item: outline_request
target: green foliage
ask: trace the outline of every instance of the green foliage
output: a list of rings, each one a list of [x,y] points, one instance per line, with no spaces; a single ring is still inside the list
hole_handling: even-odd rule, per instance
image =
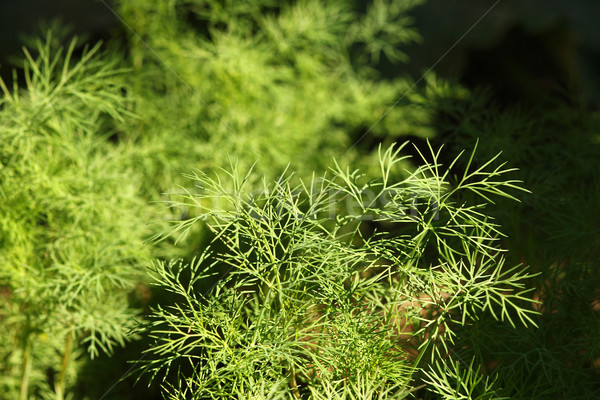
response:
[[[10,399],[139,398],[142,388],[114,390],[98,376],[109,371],[117,378],[129,372],[119,362],[143,358],[140,368],[166,399],[242,398],[381,399],[587,399],[599,397],[598,238],[598,115],[575,103],[546,102],[532,108],[495,106],[492,92],[466,89],[428,74],[424,91],[399,72],[393,80],[383,80],[377,70],[390,62],[406,62],[403,46],[419,40],[408,13],[420,0],[376,0],[363,6],[351,1],[245,1],[121,0],[117,11],[131,30],[126,51],[83,46],[56,33],[28,44],[23,65],[14,75],[12,84],[0,81],[0,321],[0,397]],[[143,353],[111,355],[126,343],[148,334],[154,344]],[[440,138],[416,147],[395,144],[401,136],[431,137],[436,131]],[[135,287],[155,305],[148,320],[135,297]],[[156,285],[151,292],[145,285],[149,274]],[[321,175],[333,158],[338,160],[328,174]]]
[[[269,0],[236,1],[157,1],[121,0],[119,14],[135,33],[130,40],[130,56],[134,69],[131,83],[139,102],[138,110],[143,116],[137,129],[140,147],[148,151],[142,159],[158,154],[159,162],[147,163],[147,174],[153,179],[158,175],[165,191],[182,182],[177,176],[194,168],[205,170],[226,166],[231,155],[239,161],[240,167],[247,169],[258,159],[259,175],[274,179],[289,165],[299,176],[307,178],[316,170],[324,170],[331,158],[347,151],[359,134],[364,133],[413,83],[403,77],[392,81],[379,80],[376,68],[378,59],[405,60],[400,46],[419,39],[405,13],[419,1],[376,1],[362,14],[353,1],[322,1],[310,0],[277,2]],[[410,135],[428,136],[432,132],[425,128],[428,114],[418,107],[396,106],[387,117],[373,128],[373,134],[383,137]],[[358,155],[357,148],[345,155],[349,161]]]
[[[403,146],[379,153],[380,178],[367,180],[358,172],[336,166],[331,175],[294,185],[287,173],[258,193],[249,190],[251,172],[241,175],[237,165],[215,178],[199,171],[191,176],[197,188],[181,198],[180,203],[196,210],[197,217],[174,225],[175,232],[186,232],[194,223],[207,223],[214,234],[213,242],[191,263],[157,262],[151,270],[156,284],[177,296],[174,305],[155,307],[149,329],[156,342],[151,348],[142,368],[156,379],[174,369],[178,381],[167,390],[171,399],[229,398],[234,393],[252,397],[258,388],[271,388],[273,397],[299,398],[312,394],[313,398],[404,398],[422,360],[453,356],[456,332],[476,325],[482,313],[499,320],[533,325],[533,311],[528,303],[524,283],[530,276],[519,266],[504,269],[502,251],[497,245],[497,226],[485,218],[484,209],[490,197],[512,197],[506,190],[519,189],[518,182],[503,177],[512,170],[483,166],[467,169],[455,179],[449,173],[460,157],[445,167],[438,161],[439,153],[431,150],[431,159],[402,180],[393,180],[391,172],[406,158],[399,155]],[[480,201],[468,204],[462,201],[463,193],[475,193]],[[366,233],[373,224],[378,228]]]
[[[138,280],[144,280],[141,266],[151,253],[165,255],[164,249],[142,242],[158,228],[146,224],[161,217],[147,203],[176,188],[179,174],[195,167],[218,168],[232,153],[246,166],[260,157],[271,178],[293,160],[295,169],[307,176],[333,154],[351,144],[351,131],[371,122],[409,83],[404,80],[383,84],[374,79],[373,61],[385,56],[395,60],[404,57],[396,45],[417,39],[404,12],[416,3],[408,2],[376,2],[363,17],[348,3],[299,2],[295,4],[167,2],[154,4],[122,2],[121,13],[153,47],[151,53],[132,40],[130,51],[134,71],[122,69],[118,52],[100,54],[99,45],[82,49],[75,40],[62,49],[64,35],[50,35],[43,41],[28,40],[34,50],[25,50],[26,59],[11,88],[2,81],[1,120],[2,129],[0,185],[3,214],[0,221],[2,307],[0,313],[3,328],[2,365],[2,388],[9,396],[62,398],[75,380],[86,353],[93,357],[135,337],[127,334],[138,311],[129,308],[127,295]],[[406,115],[420,121],[426,117],[419,111],[406,110],[395,114],[399,121]],[[163,217],[169,219],[185,218],[186,211],[173,209]],[[16,86],[20,79],[26,83],[24,89]],[[148,56],[160,54],[160,62]]]
[[[469,365],[461,361],[450,360],[444,362],[436,361],[430,371],[424,371],[428,380],[425,381],[432,387],[432,391],[439,395],[441,399],[454,400],[495,400],[508,399],[508,397],[500,397],[496,394],[495,381],[489,377],[480,372],[481,367],[475,367],[476,364],[473,359]]]
[[[12,90],[0,81],[4,96],[0,101],[0,124],[2,132],[0,147],[0,285],[2,292],[0,307],[1,334],[0,357],[0,389],[4,398],[25,399],[35,397],[62,399],[65,390],[75,377],[75,365],[87,352],[92,359],[101,352],[109,352],[131,338],[128,333],[135,324],[132,318],[138,312],[129,308],[127,296],[135,283],[144,278],[143,262],[151,256],[150,247],[142,242],[150,233],[146,224],[151,215],[149,206],[139,194],[140,188],[135,172],[127,167],[127,151],[108,140],[112,130],[130,116],[127,99],[123,95],[122,70],[118,68],[115,59],[99,52],[99,46],[80,48],[74,39],[66,49],[52,49],[50,33],[46,40],[38,42],[34,55],[25,49],[26,60],[23,68],[25,89],[18,88],[16,75]]]
[[[598,336],[600,331],[598,299],[600,283],[600,268],[598,261],[600,223],[597,207],[600,202],[600,189],[598,173],[600,167],[599,144],[600,119],[598,113],[587,110],[574,98],[571,103],[555,99],[546,99],[535,107],[514,106],[501,108],[494,104],[492,92],[484,90],[467,91],[449,84],[443,92],[433,85],[428,95],[431,106],[439,109],[438,129],[447,143],[452,145],[451,154],[479,140],[482,158],[502,150],[504,159],[521,167],[515,174],[532,192],[521,196],[522,203],[499,202],[487,211],[505,226],[504,246],[511,249],[511,260],[527,263],[538,276],[527,285],[537,288],[534,296],[540,303],[536,308],[543,314],[535,320],[540,329],[513,330],[506,326],[489,323],[465,335],[478,341],[478,345],[462,353],[465,360],[475,356],[498,376],[510,397],[515,399],[548,398],[590,399],[600,395]]]

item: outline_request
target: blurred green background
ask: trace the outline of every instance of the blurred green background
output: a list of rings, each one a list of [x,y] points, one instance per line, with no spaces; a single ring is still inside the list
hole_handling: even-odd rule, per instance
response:
[[[459,43],[433,68],[441,77],[458,79],[469,85],[492,85],[502,101],[538,101],[540,96],[556,90],[555,83],[568,90],[583,92],[590,103],[595,105],[600,99],[600,83],[597,72],[600,68],[600,29],[598,25],[600,2],[593,0],[502,0],[464,37],[465,32],[496,2],[480,0],[431,0],[411,11],[417,29],[423,37],[423,41],[406,49],[412,61],[406,65],[394,66],[383,62],[381,67],[388,77],[409,73],[415,78],[438,61],[443,54],[460,39]],[[21,56],[22,36],[39,30],[40,25],[57,18],[93,42],[126,35],[125,29],[105,5],[95,0],[5,0],[0,3],[0,71],[3,77],[10,75],[11,59]],[[107,5],[114,6],[114,1],[106,0]]]
[[[436,68],[442,76],[459,78],[470,85],[484,84],[493,86],[505,101],[536,101],[542,95],[554,90],[553,85],[558,84],[569,90],[581,90],[589,96],[589,101],[598,101],[598,71],[600,67],[600,32],[596,19],[600,12],[600,3],[593,0],[566,1],[562,0],[501,0],[481,21],[448,55]],[[433,0],[414,10],[418,28],[424,38],[423,46],[413,46],[412,59],[415,64],[431,65],[476,21],[496,2],[476,0]]]

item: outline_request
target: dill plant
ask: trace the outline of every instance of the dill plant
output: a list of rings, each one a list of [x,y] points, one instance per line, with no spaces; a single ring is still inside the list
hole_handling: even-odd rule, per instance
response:
[[[462,352],[465,358],[475,356],[481,360],[494,360],[494,363],[482,363],[482,368],[492,369],[512,399],[589,399],[600,397],[600,350],[597,338],[600,331],[599,307],[600,267],[598,263],[600,222],[597,206],[600,202],[600,149],[599,144],[600,120],[598,112],[589,108],[581,98],[571,93],[569,101],[548,96],[534,106],[518,105],[499,107],[491,90],[467,90],[456,85],[447,85],[444,91],[439,90],[440,85],[431,85],[427,96],[430,106],[437,109],[440,140],[449,143],[447,154],[449,159],[462,148],[470,146],[479,140],[481,157],[485,158],[502,150],[504,159],[519,167],[514,176],[524,181],[531,192],[522,194],[520,203],[499,201],[489,207],[487,213],[502,222],[506,235],[502,244],[512,250],[508,255],[513,262],[526,262],[537,276],[526,284],[535,289],[534,298],[540,302],[536,307],[542,314],[536,318],[537,328],[515,330],[505,324],[487,321],[471,332],[466,332],[464,336],[478,344]]]
[[[520,109],[496,110],[485,97],[429,77],[427,91],[411,91],[403,102],[390,109],[413,83],[408,77],[381,81],[377,68],[382,60],[405,62],[402,45],[419,40],[406,13],[420,1],[375,1],[364,10],[352,1],[155,1],[121,0],[117,11],[137,35],[130,35],[128,53],[131,70],[122,70],[115,54],[102,54],[97,46],[82,48],[74,41],[60,50],[51,36],[26,53],[21,87],[1,83],[0,202],[0,391],[6,398],[63,398],[80,396],[72,387],[85,360],[137,336],[128,334],[137,311],[129,307],[127,295],[145,273],[145,259],[161,254],[149,272],[160,290],[171,292],[174,300],[155,307],[146,332],[157,342],[147,353],[141,370],[163,386],[165,398],[308,398],[321,399],[422,398],[594,398],[598,377],[588,367],[599,360],[597,305],[597,200],[595,120],[561,107],[527,113]],[[364,132],[387,144],[404,135],[432,136],[431,116],[437,114],[439,126],[452,131],[446,152],[429,150],[411,161],[394,146],[377,152],[368,140],[346,151]],[[147,203],[163,193],[172,210],[159,216],[174,221],[171,235],[197,239],[178,251],[142,242],[156,231],[157,214]],[[339,164],[359,166],[362,173],[336,165],[325,177],[311,176],[334,155],[345,154]],[[534,193],[520,193],[525,205],[513,201],[521,183],[506,176],[520,177]],[[502,149],[512,165],[526,167],[519,171],[506,170],[496,153]],[[478,154],[456,156],[456,149],[470,148],[482,136]],[[534,278],[519,264],[524,260],[533,265]],[[588,177],[589,187],[576,186],[577,176]],[[579,127],[584,131],[570,139],[562,135]],[[233,156],[238,161],[228,170],[219,169]],[[195,167],[197,171],[183,181],[178,175]],[[186,260],[164,261],[179,252]],[[515,140],[527,133],[527,147]],[[198,229],[211,231],[198,241]]]
[[[195,210],[193,218],[174,224],[173,231],[184,236],[195,224],[207,224],[215,239],[191,261],[157,261],[151,270],[155,284],[175,295],[175,303],[154,308],[147,330],[155,340],[140,368],[157,381],[170,374],[176,379],[163,381],[166,399],[243,398],[281,398],[348,399],[405,398],[413,395],[417,384],[445,398],[468,398],[479,390],[484,398],[499,398],[503,388],[495,385],[493,377],[485,377],[475,361],[461,358],[458,333],[473,329],[484,314],[514,326],[535,324],[525,281],[531,277],[522,265],[504,266],[504,250],[498,245],[499,227],[485,215],[485,206],[495,198],[516,199],[509,193],[520,189],[519,182],[506,177],[512,170],[503,166],[490,167],[497,157],[480,166],[473,166],[474,153],[466,156],[466,168],[460,173],[454,167],[463,156],[444,166],[439,162],[440,152],[430,149],[421,166],[401,179],[397,170],[408,157],[400,154],[405,145],[378,151],[379,178],[369,179],[358,171],[336,165],[327,175],[305,181],[285,173],[256,192],[250,185],[252,172],[242,173],[236,163],[215,175],[197,171],[189,176],[196,188],[170,204]],[[477,200],[465,201],[473,193]]]
[[[14,74],[13,86],[2,82],[1,118],[2,126],[2,210],[0,237],[2,268],[0,272],[2,339],[2,390],[10,397],[62,398],[74,394],[72,387],[88,354],[94,357],[131,338],[127,333],[137,312],[128,307],[127,294],[143,274],[140,265],[148,255],[162,252],[141,241],[153,232],[145,223],[158,217],[146,203],[177,186],[179,172],[195,167],[214,170],[232,153],[240,155],[240,163],[246,167],[257,158],[262,158],[263,172],[273,177],[291,160],[299,174],[308,175],[331,154],[345,148],[352,139],[351,131],[369,123],[411,84],[407,79],[379,83],[374,66],[382,55],[392,60],[406,59],[397,46],[418,39],[405,12],[419,2],[375,2],[363,17],[350,2],[331,3],[309,2],[286,3],[250,2],[244,6],[233,3],[155,2],[148,14],[146,2],[122,1],[118,10],[163,59],[157,62],[133,37],[129,50],[133,73],[120,68],[119,53],[103,54],[97,46],[83,48],[74,41],[61,49],[62,38],[50,35],[27,51],[21,74]],[[394,134],[414,133],[424,135],[430,133],[419,126],[426,117],[419,109],[398,108],[373,133],[386,134],[384,127],[395,126]],[[185,217],[185,211],[166,214],[166,219]],[[165,73],[162,62],[174,67]]]
[[[30,50],[26,50],[21,76],[15,72],[12,88],[0,80],[3,95],[0,101],[0,262],[0,360],[0,391],[5,399],[61,399],[70,397],[82,363],[130,340],[129,332],[135,324],[132,318],[138,311],[129,307],[128,294],[144,274],[143,262],[152,254],[144,239],[150,234],[146,222],[153,213],[140,193],[138,174],[129,166],[127,148],[108,140],[114,131],[131,116],[122,78],[124,70],[119,67],[115,57],[100,52],[99,44],[92,47],[80,46],[75,38],[65,47],[56,46],[62,39],[50,34]],[[20,79],[25,83],[24,88],[17,85]]]
[[[149,157],[142,157],[150,180],[160,177],[166,192],[186,183],[177,179],[181,172],[194,168],[209,170],[227,165],[229,156],[234,156],[242,168],[249,168],[258,159],[257,175],[275,179],[288,165],[300,176],[308,179],[314,170],[325,170],[331,157],[345,153],[359,135],[371,126],[413,84],[409,77],[383,81],[377,68],[382,59],[398,63],[407,61],[402,46],[420,40],[407,13],[421,2],[412,0],[376,1],[361,7],[356,1],[274,1],[268,0],[222,1],[120,0],[117,10],[124,23],[136,34],[129,33],[129,60],[135,72],[130,75],[130,87],[138,99],[139,124],[130,130]],[[433,132],[425,126],[430,117],[423,108],[403,103],[398,105],[372,129],[371,135],[387,142],[403,135],[430,136]],[[363,163],[365,168],[372,164],[353,148],[344,158]],[[412,91],[406,101],[421,97]],[[369,152],[372,161],[376,162],[374,153]]]

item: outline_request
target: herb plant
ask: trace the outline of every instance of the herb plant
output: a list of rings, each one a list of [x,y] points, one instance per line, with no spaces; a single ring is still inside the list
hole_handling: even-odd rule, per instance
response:
[[[11,83],[0,82],[0,394],[4,399],[61,399],[138,398],[142,389],[112,391],[98,375],[107,371],[126,376],[119,359],[137,360],[143,378],[160,387],[165,399],[242,398],[389,399],[591,399],[600,393],[598,226],[598,115],[575,103],[545,102],[534,107],[497,107],[490,92],[471,91],[428,74],[424,91],[399,71],[394,79],[382,79],[380,67],[407,61],[402,46],[420,40],[407,13],[421,1],[403,0],[276,1],[119,0],[116,11],[130,34],[122,51],[119,43],[103,51],[53,33],[31,44]],[[141,337],[152,341],[144,355],[136,352],[111,357],[117,348]],[[401,136],[430,137],[436,132],[440,137],[421,146],[397,145]],[[155,304],[148,319],[136,298],[136,289]],[[332,158],[338,159],[328,174],[320,175]],[[84,375],[92,369],[95,388]],[[155,285],[150,291],[145,284],[149,274]],[[507,169],[502,159],[521,169]]]
[[[86,352],[92,359],[100,353],[110,353],[114,347],[132,339],[128,332],[136,325],[133,318],[139,311],[129,308],[128,294],[144,274],[144,263],[151,255],[150,246],[143,242],[150,234],[146,223],[154,214],[141,194],[136,171],[128,167],[127,147],[109,141],[113,131],[130,116],[127,98],[123,96],[122,70],[118,66],[115,57],[99,52],[99,45],[81,48],[75,39],[65,48],[56,48],[51,33],[31,51],[25,50],[26,60],[22,71],[25,88],[19,88],[16,74],[12,89],[0,80],[3,96],[0,100],[0,210],[0,361],[0,392],[3,399],[64,398],[77,377],[78,365],[87,359]]]
[[[511,398],[517,399],[548,398],[590,399],[600,397],[600,355],[597,338],[600,331],[599,305],[600,269],[598,264],[600,224],[597,206],[600,202],[600,149],[599,145],[600,119],[597,111],[590,111],[581,97],[573,95],[570,100],[546,98],[535,106],[518,105],[501,107],[495,104],[493,93],[488,90],[468,90],[451,85],[444,93],[433,87],[428,96],[430,105],[438,108],[440,140],[449,143],[448,157],[479,140],[481,158],[488,157],[501,150],[505,159],[519,167],[514,176],[524,181],[531,192],[520,196],[522,202],[499,202],[488,208],[488,214],[503,224],[507,236],[503,240],[503,245],[511,250],[509,257],[514,262],[526,262],[537,276],[527,284],[535,289],[534,298],[540,302],[536,307],[542,314],[536,319],[539,329],[514,329],[502,324],[483,325],[472,337],[479,345],[479,357],[495,360],[491,365],[500,377],[505,377],[500,384],[510,388]]]
[[[358,156],[361,152],[351,144],[373,124],[370,136],[387,141],[403,135],[426,137],[433,133],[424,125],[429,121],[427,112],[421,107],[398,103],[390,112],[390,106],[409,89],[413,81],[406,77],[389,80],[381,79],[377,67],[383,59],[397,63],[407,61],[401,47],[420,39],[407,12],[421,2],[412,0],[376,1],[362,7],[350,0],[327,2],[312,0],[292,1],[250,0],[242,3],[234,1],[119,0],[118,13],[131,30],[128,54],[134,70],[130,77],[130,88],[138,100],[138,111],[143,116],[129,132],[136,136],[149,181],[163,182],[162,192],[187,183],[177,178],[183,173],[194,169],[211,170],[228,165],[229,156],[237,159],[241,168],[247,169],[257,161],[257,175],[274,179],[289,165],[300,177],[309,178],[313,172],[326,169],[331,158],[346,153],[344,159],[359,162],[365,167],[376,164],[376,154],[369,152],[372,163]],[[408,99],[419,98],[417,92],[411,92]],[[373,125],[388,110],[387,116]]]
[[[453,168],[459,159],[445,166],[438,161],[439,153],[432,150],[421,166],[401,179],[395,170],[404,159],[401,146],[379,151],[379,178],[367,180],[361,173],[336,165],[329,175],[295,183],[292,173],[285,174],[258,193],[247,190],[252,172],[241,173],[237,165],[214,176],[198,171],[190,176],[197,188],[170,205],[194,209],[194,217],[174,225],[174,231],[184,235],[196,223],[208,224],[215,238],[192,262],[172,261],[156,262],[151,270],[156,284],[177,296],[174,304],[155,307],[148,330],[156,340],[141,368],[156,380],[174,370],[176,381],[164,384],[166,399],[241,398],[405,398],[412,394],[414,382],[424,382],[426,388],[447,398],[467,398],[479,390],[484,398],[497,398],[503,389],[494,385],[493,379],[483,376],[475,360],[465,360],[458,354],[465,343],[460,335],[476,326],[482,314],[513,325],[533,325],[534,312],[526,295],[525,281],[531,277],[521,265],[505,267],[503,251],[498,244],[499,228],[485,214],[485,205],[495,197],[514,198],[509,192],[520,189],[519,182],[505,177],[511,170],[503,167],[488,168],[496,159],[472,168],[474,153],[467,157],[467,168],[458,174]],[[475,194],[478,202],[466,202],[469,193]]]

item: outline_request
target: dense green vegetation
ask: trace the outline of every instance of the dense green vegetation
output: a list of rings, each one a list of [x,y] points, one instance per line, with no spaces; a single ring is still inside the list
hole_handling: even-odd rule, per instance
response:
[[[29,42],[11,80],[0,81],[0,398],[5,399],[189,399],[228,398],[395,399],[592,399],[600,396],[600,271],[598,267],[600,183],[600,119],[576,95],[547,97],[535,105],[497,104],[492,90],[470,89],[428,73],[420,84],[400,72],[392,79],[381,77],[381,66],[409,62],[402,47],[420,40],[407,13],[421,2],[408,0],[346,1],[237,1],[121,0],[116,10],[128,34],[108,44],[87,44],[56,28]]]

